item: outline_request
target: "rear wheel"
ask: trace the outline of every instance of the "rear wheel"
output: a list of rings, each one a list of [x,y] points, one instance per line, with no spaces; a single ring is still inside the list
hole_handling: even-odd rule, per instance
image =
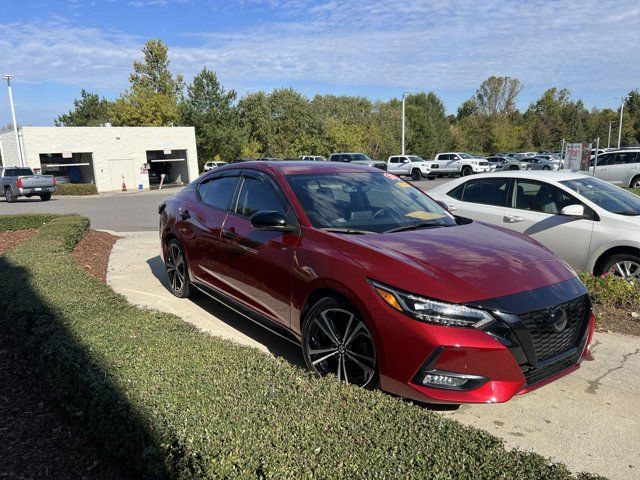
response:
[[[600,274],[612,273],[617,276],[629,281],[640,282],[640,255],[629,253],[624,253],[620,254],[616,254],[611,256],[604,262],[602,270]]]
[[[167,245],[165,255],[165,266],[169,283],[169,289],[174,295],[180,298],[189,298],[192,294],[192,288],[190,283],[185,255],[180,244],[176,239],[171,239]]]
[[[635,177],[634,177],[631,182],[630,187],[634,189],[640,189],[640,175],[639,175]]]
[[[412,180],[417,181],[421,179],[422,177],[422,175],[419,169],[413,169],[411,173],[411,176]]]
[[[48,201],[51,199],[52,195],[50,192],[48,192],[40,195],[41,200],[44,201]]]
[[[15,203],[17,199],[13,193],[10,187],[6,187],[4,193],[5,199],[7,203]]]
[[[515,166],[511,166],[510,168],[509,166],[509,170],[519,170],[519,167]]]
[[[358,313],[350,304],[330,297],[326,297],[317,302],[309,311],[305,318],[303,330],[302,348],[306,365],[315,374],[322,377],[333,373],[340,381],[366,388],[375,388],[379,382],[375,349],[374,343],[370,332]]]
[[[549,170],[551,169],[550,166],[543,166],[543,168],[541,169],[545,170]]]
[[[467,166],[464,166],[461,172],[461,176],[468,176],[472,174],[473,172],[471,167]]]

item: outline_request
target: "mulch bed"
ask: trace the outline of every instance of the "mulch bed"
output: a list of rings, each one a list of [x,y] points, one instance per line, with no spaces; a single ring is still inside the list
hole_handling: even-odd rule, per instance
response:
[[[88,273],[106,283],[106,279],[109,259],[113,246],[120,237],[105,232],[94,230],[89,230],[71,254],[76,260]]]
[[[0,479],[15,480],[43,478],[61,479],[110,480],[127,480],[135,478],[118,464],[103,454],[99,446],[89,439],[72,420],[55,404],[35,373],[31,370],[16,346],[6,325],[0,321]],[[0,255],[36,234],[36,229],[0,233]],[[94,270],[106,275],[106,266]],[[101,241],[107,241],[104,236]]]
[[[594,305],[594,310],[598,320],[598,331],[620,333],[630,335],[640,336],[640,317],[633,317],[631,311],[610,306]]]
[[[37,233],[37,229],[27,229],[23,230],[11,231],[4,232],[0,232],[0,255],[4,254],[7,250],[32,237]]]

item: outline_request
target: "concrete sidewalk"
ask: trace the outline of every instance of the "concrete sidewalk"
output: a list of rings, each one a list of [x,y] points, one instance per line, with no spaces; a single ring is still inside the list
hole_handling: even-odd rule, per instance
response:
[[[483,429],[505,440],[507,446],[536,452],[565,464],[575,472],[584,471],[601,474],[613,479],[640,479],[640,346],[640,338],[622,335],[601,333],[595,335],[594,350],[596,361],[584,363],[577,372],[529,394],[517,397],[505,404],[491,405],[464,405],[458,411],[441,413],[465,424]],[[206,331],[282,357],[299,366],[304,365],[299,348],[263,329],[212,300],[201,295],[194,301],[175,298],[167,289],[157,231],[128,234],[115,245],[109,264],[108,282],[117,292],[126,296],[132,303],[172,313]]]

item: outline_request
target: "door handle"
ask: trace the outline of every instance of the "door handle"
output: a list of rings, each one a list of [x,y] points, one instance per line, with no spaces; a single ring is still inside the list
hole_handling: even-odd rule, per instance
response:
[[[521,222],[525,220],[526,219],[520,216],[504,216],[503,219],[506,223],[517,223]]]
[[[182,210],[182,208],[180,208],[180,210],[179,214],[182,220],[186,220],[190,218],[191,218],[191,216],[188,210]]]
[[[224,238],[231,239],[232,239],[238,236],[237,235],[234,231],[227,229],[222,229],[221,234]]]

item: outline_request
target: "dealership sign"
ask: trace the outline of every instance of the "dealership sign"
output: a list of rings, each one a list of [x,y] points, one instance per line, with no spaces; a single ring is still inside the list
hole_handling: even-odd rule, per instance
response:
[[[564,162],[564,168],[571,170],[579,170],[588,171],[590,158],[591,145],[586,143],[574,143],[572,144],[567,144],[565,149]]]

